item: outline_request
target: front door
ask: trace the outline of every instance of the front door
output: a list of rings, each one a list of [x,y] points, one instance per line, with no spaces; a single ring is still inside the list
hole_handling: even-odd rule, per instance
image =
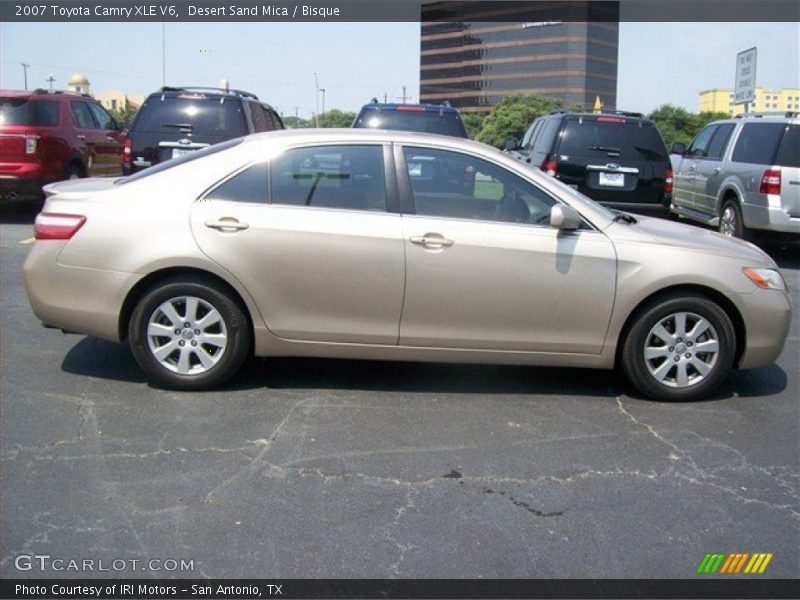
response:
[[[550,208],[558,202],[551,195],[501,166],[457,152],[421,147],[404,147],[402,155],[406,162],[399,176],[407,176],[403,187],[412,198],[416,214],[404,216],[403,223],[407,265],[405,300],[400,328],[400,345],[414,346],[597,354],[601,351],[613,306],[616,282],[616,255],[611,241],[601,232],[588,227],[570,233],[549,227]]]

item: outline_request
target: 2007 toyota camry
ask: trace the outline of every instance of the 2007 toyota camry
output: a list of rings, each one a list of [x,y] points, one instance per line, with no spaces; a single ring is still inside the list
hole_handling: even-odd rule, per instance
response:
[[[638,391],[652,398],[682,401],[711,393],[734,368],[746,369],[769,364],[780,354],[789,329],[791,305],[784,281],[773,260],[753,245],[698,228],[606,210],[575,191],[486,145],[435,135],[353,129],[274,132],[235,140],[177,158],[125,179],[68,181],[49,186],[47,203],[35,223],[36,242],[24,267],[26,289],[35,314],[46,325],[117,341],[127,340],[141,368],[158,385],[188,390],[215,387],[234,375],[248,356],[303,356],[621,368]]]

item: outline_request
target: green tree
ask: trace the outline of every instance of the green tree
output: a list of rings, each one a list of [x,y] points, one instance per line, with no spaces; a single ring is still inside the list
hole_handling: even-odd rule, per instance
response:
[[[288,128],[306,128],[311,127],[311,123],[307,120],[302,118],[291,116],[287,116],[282,118],[284,125]]]
[[[461,114],[462,120],[467,130],[468,134],[471,139],[475,139],[482,128],[487,115],[487,113],[473,112]]]
[[[699,131],[712,121],[729,118],[728,113],[713,112],[693,113],[683,108],[665,104],[651,112],[648,116],[657,126],[668,148],[674,143],[678,142],[688,145]]]
[[[108,111],[118,124],[124,124],[129,127],[138,110],[138,106],[132,104],[126,100],[123,107],[113,108]]]
[[[535,95],[511,95],[504,98],[499,104],[495,105],[484,121],[481,130],[475,137],[477,141],[489,144],[499,148],[503,147],[506,139],[510,137],[520,139],[533,120],[555,109],[563,107],[563,103],[559,100],[547,97]]]
[[[319,115],[318,121],[321,128],[349,128],[356,117],[355,112],[347,112],[336,109],[333,109]]]

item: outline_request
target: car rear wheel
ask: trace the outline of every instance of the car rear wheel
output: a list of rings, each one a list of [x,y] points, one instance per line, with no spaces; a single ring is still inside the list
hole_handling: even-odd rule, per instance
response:
[[[622,357],[622,367],[628,379],[638,391],[653,399],[670,401],[695,400],[706,396],[718,388],[732,369],[735,352],[735,333],[730,319],[723,309],[706,297],[698,295],[669,296],[650,305],[637,316],[624,342]]]
[[[65,173],[65,180],[72,180],[82,178],[85,176],[83,172],[79,166],[72,164],[67,169]]]
[[[735,199],[728,199],[723,203],[720,215],[719,228],[719,232],[729,237],[735,237],[745,239],[748,234],[743,222],[741,210],[738,203]]]
[[[222,288],[210,282],[172,280],[158,285],[143,296],[134,309],[129,326],[130,345],[137,361],[148,377],[156,384],[173,389],[194,390],[208,389],[222,384],[237,372],[248,355],[251,342],[248,321],[242,309]]]

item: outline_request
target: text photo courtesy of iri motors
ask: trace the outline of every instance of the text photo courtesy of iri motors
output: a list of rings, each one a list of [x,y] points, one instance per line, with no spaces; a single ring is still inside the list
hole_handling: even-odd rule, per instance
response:
[[[730,0],[500,1],[275,2],[62,0],[46,5],[23,0],[0,4],[0,596],[12,598],[794,598],[800,573],[800,82],[800,5],[784,0],[746,4]]]

